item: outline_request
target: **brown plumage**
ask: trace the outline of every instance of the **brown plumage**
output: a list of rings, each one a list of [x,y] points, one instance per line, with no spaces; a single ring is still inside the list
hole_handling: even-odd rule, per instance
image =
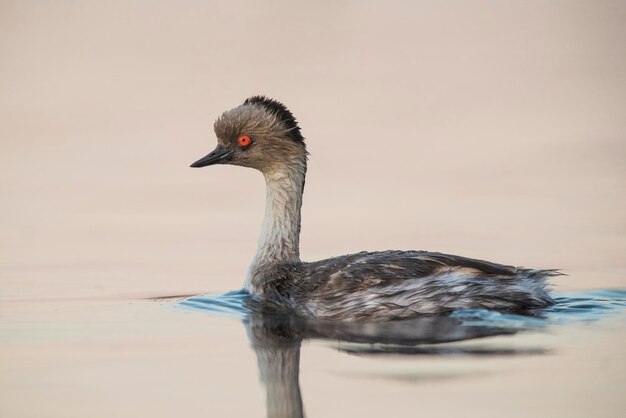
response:
[[[259,95],[246,100],[243,104],[222,114],[214,124],[218,145],[215,150],[191,166],[198,167],[216,164],[233,164],[257,169],[265,175],[267,193],[265,215],[258,249],[244,286],[254,296],[287,308],[302,316],[341,320],[387,320],[414,317],[419,315],[447,313],[457,309],[482,308],[513,312],[527,312],[549,306],[554,303],[546,290],[547,278],[559,274],[556,270],[532,270],[439,253],[419,251],[362,252],[309,263],[301,262],[299,255],[300,212],[307,165],[307,151],[299,126],[291,112],[279,102]],[[241,141],[242,136],[249,137],[250,141]]]

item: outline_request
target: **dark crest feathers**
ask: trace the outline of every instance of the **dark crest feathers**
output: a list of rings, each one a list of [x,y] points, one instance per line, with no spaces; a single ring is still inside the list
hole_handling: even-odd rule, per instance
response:
[[[292,113],[288,110],[286,106],[280,102],[270,98],[261,95],[257,95],[246,99],[243,104],[246,105],[250,104],[262,106],[269,112],[275,115],[289,130],[289,137],[293,140],[304,145],[304,138],[301,133],[297,121]]]

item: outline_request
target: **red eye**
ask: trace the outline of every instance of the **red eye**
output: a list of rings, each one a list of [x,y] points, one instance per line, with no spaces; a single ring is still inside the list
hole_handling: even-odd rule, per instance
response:
[[[247,135],[240,135],[238,138],[238,144],[243,147],[249,146],[251,142],[251,138]]]

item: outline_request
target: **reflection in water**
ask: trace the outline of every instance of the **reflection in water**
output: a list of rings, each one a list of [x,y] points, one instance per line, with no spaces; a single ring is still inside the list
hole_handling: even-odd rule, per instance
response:
[[[263,315],[262,313],[254,313],[247,317],[244,321],[251,344],[257,357],[260,378],[266,390],[267,417],[303,417],[303,408],[299,384],[299,369],[300,349],[302,338],[299,325],[288,317],[282,316]]]
[[[341,343],[336,349],[346,353],[364,355],[427,355],[431,356],[468,355],[516,355],[541,354],[548,351],[542,348],[492,347],[487,344],[479,347],[454,344],[454,342],[499,335],[511,335],[523,331],[544,329],[549,326],[584,321],[595,321],[608,313],[622,311],[626,306],[626,290],[612,290],[563,294],[556,298],[558,304],[542,312],[540,316],[529,317],[483,310],[468,310],[456,312],[450,316],[418,318],[393,322],[359,323],[324,321],[299,318],[277,308],[252,299],[244,290],[224,294],[193,297],[181,302],[180,306],[201,311],[238,317],[245,325],[251,345],[257,356],[260,378],[266,389],[268,417],[303,417],[303,408],[299,382],[299,362],[301,342],[305,339],[317,339],[330,340]]]
[[[300,348],[302,340],[312,338],[356,343],[348,348],[343,347],[339,350],[355,354],[435,354],[439,355],[454,354],[474,354],[474,349],[454,348],[419,348],[419,344],[430,344],[512,333],[518,331],[482,326],[463,326],[463,321],[455,318],[445,317],[433,317],[387,323],[377,323],[361,324],[324,322],[304,320],[266,308],[255,306],[243,320],[252,346],[257,356],[260,378],[266,389],[268,417],[303,417],[303,409],[299,383],[299,366]],[[491,352],[487,350],[481,354],[516,354],[515,350],[508,351],[496,350]]]

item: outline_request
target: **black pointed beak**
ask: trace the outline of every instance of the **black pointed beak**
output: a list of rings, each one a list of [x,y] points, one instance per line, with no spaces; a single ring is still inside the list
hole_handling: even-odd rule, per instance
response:
[[[219,144],[213,151],[204,157],[193,163],[190,167],[197,168],[226,162],[230,160],[232,155],[234,151],[223,147]]]

